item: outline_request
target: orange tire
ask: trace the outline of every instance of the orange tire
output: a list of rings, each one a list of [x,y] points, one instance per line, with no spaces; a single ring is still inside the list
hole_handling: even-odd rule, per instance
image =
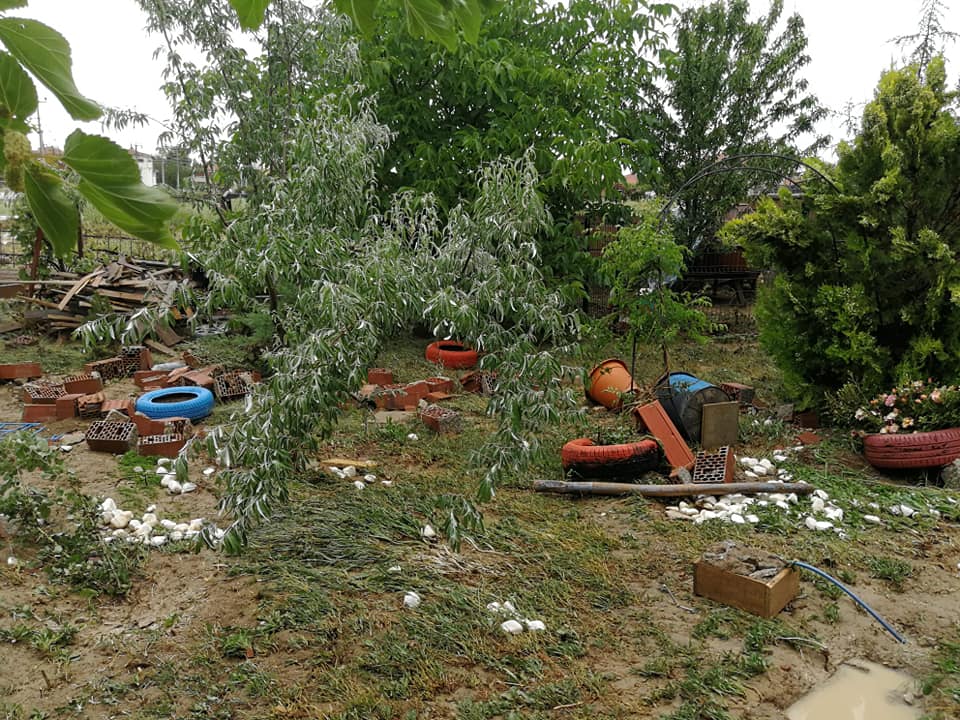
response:
[[[427,360],[443,367],[457,369],[467,369],[475,367],[478,361],[478,353],[474,350],[468,348],[458,341],[446,340],[434,342],[428,345],[425,352],[425,356]]]
[[[941,467],[960,457],[960,427],[941,430],[909,434],[871,434],[864,437],[864,455],[870,464],[879,468],[902,469],[919,469]]]
[[[590,438],[581,438],[567,442],[561,450],[561,461],[566,474],[588,478],[637,477],[644,472],[657,468],[661,460],[661,449],[656,441],[648,439],[636,442],[610,445],[596,445]]]

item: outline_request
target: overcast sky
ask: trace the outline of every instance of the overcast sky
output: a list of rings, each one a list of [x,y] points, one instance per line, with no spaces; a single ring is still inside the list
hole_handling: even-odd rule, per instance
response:
[[[159,41],[144,32],[145,17],[134,0],[30,0],[29,7],[10,13],[39,19],[65,35],[73,50],[74,76],[82,93],[104,105],[135,109],[160,121],[144,128],[109,133],[119,144],[152,153],[170,113],[160,88],[163,60],[151,58]],[[922,0],[785,0],[785,13],[798,12],[805,20],[811,59],[805,74],[823,104],[839,112],[848,100],[860,103],[870,98],[882,71],[902,55],[889,39],[916,31]],[[79,125],[70,119],[49,92],[41,89],[40,119],[44,144],[62,147],[65,137],[78,126],[89,132],[101,132],[98,122]],[[955,85],[960,67],[960,44],[947,47],[947,70],[951,83]],[[949,7],[944,27],[960,32],[960,0],[944,0]],[[823,131],[833,135],[835,140],[843,136],[842,122],[838,116],[824,124]],[[767,7],[767,3],[751,0],[755,12]],[[681,6],[701,4],[695,0],[683,0]],[[36,133],[31,140],[38,146]]]

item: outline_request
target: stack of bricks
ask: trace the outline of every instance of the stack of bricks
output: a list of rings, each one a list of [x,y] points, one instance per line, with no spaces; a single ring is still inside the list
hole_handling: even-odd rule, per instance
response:
[[[137,445],[137,429],[135,424],[131,422],[116,422],[98,421],[91,424],[86,434],[86,441],[89,448],[94,451],[118,454],[124,454]]]
[[[697,453],[693,473],[692,482],[696,484],[707,483],[729,483],[735,480],[735,458],[731,447],[725,446],[715,451],[701,451]]]
[[[103,404],[106,400],[102,391],[97,393],[83,396],[77,399],[77,407],[79,416],[84,419],[94,419],[100,417]]]
[[[360,403],[373,404],[379,409],[412,411],[417,408],[421,400],[433,403],[452,397],[453,380],[446,377],[433,377],[404,384],[394,382],[394,375],[390,370],[383,368],[368,369],[367,382],[355,396]]]
[[[140,370],[133,373],[134,383],[140,388],[145,391],[175,387],[189,386],[204,387],[212,392],[216,392],[216,382],[224,373],[222,365],[210,365],[196,368],[189,366],[181,367],[170,371],[156,370]],[[231,374],[239,375],[251,384],[259,382],[260,378],[258,373],[247,371],[237,371]]]
[[[103,384],[100,377],[89,374],[81,374],[68,377],[63,381],[64,388],[68,394],[81,394],[83,395],[94,394],[103,390]]]

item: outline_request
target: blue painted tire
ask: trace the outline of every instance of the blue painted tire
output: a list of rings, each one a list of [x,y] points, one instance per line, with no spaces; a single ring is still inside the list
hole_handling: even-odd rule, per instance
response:
[[[214,403],[214,396],[209,390],[199,387],[177,387],[157,390],[146,393],[138,398],[135,405],[136,410],[152,419],[161,419],[173,417],[180,417],[196,420],[204,418],[211,413]]]

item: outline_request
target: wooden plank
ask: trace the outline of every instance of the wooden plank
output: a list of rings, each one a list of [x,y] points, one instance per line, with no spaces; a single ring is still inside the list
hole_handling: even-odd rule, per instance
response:
[[[0,333],[6,333],[15,331],[23,328],[23,324],[18,322],[8,322],[0,324]]]
[[[729,402],[707,403],[702,406],[701,423],[701,446],[706,450],[711,450],[726,446],[733,446],[737,444],[739,439],[739,403],[735,401]]]
[[[64,311],[70,300],[93,280],[99,276],[101,272],[100,270],[96,270],[85,276],[73,287],[61,301],[57,308]]]
[[[162,354],[172,357],[178,357],[178,353],[174,350],[156,341],[150,339],[146,339],[143,344]]]

